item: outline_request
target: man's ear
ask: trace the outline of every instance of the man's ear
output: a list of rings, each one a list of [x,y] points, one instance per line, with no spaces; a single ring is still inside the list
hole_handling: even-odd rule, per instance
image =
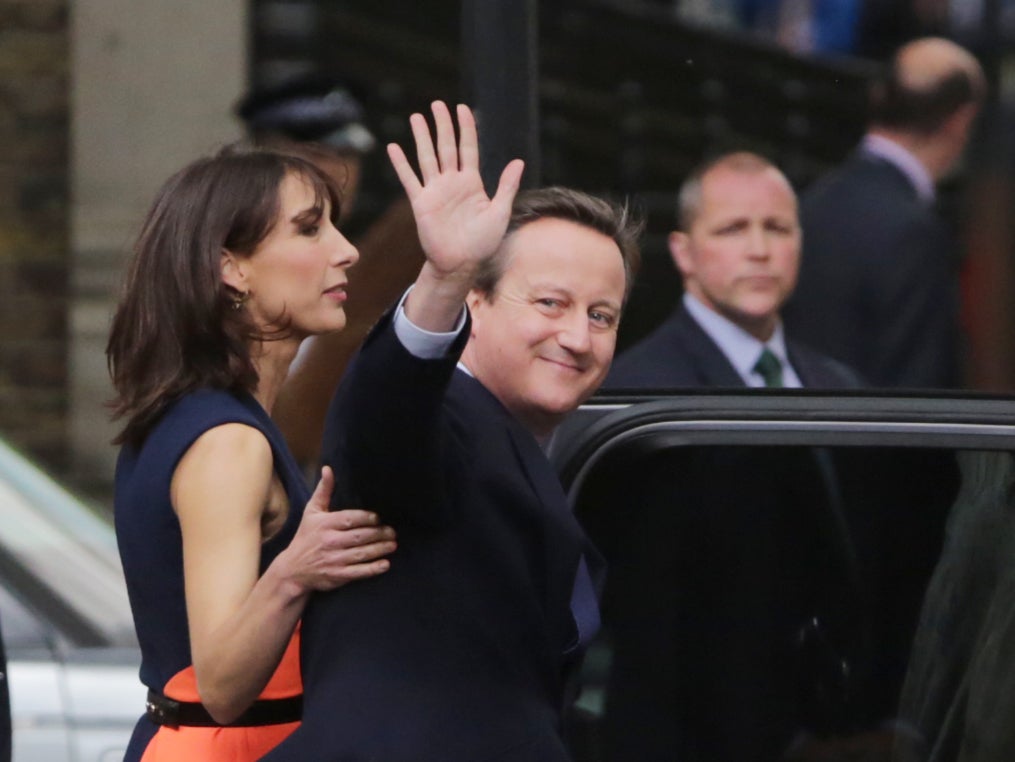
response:
[[[689,238],[687,234],[679,231],[672,231],[669,235],[667,241],[672,261],[680,274],[686,280],[689,274],[693,273],[694,269],[693,257],[691,255],[689,245]]]
[[[466,305],[469,311],[472,322],[472,326],[469,334],[474,336],[477,322],[477,317],[481,304],[487,302],[486,294],[474,288],[468,292],[466,299]]]
[[[220,260],[220,264],[221,278],[224,284],[228,285],[236,291],[242,294],[249,292],[246,276],[246,269],[243,265],[243,261],[226,249],[222,249]]]
[[[958,142],[963,147],[968,139],[979,111],[978,104],[968,103],[961,107],[945,121],[946,126],[945,129],[949,130],[954,140]]]

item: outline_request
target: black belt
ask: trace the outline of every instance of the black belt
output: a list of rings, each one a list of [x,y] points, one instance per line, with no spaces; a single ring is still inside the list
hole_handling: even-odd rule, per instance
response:
[[[288,698],[256,701],[239,718],[225,725],[214,720],[202,704],[197,702],[180,702],[167,697],[149,688],[146,704],[146,716],[156,724],[173,728],[181,726],[210,727],[246,727],[272,725],[296,722],[302,718],[302,694]]]

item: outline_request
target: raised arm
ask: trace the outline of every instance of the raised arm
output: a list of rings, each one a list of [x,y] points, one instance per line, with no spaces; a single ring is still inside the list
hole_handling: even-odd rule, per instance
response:
[[[466,105],[457,105],[459,132],[457,142],[450,112],[442,101],[432,103],[436,143],[423,114],[413,114],[410,118],[419,167],[418,177],[398,144],[388,145],[388,155],[412,206],[419,237],[426,259],[405,306],[406,315],[415,325],[430,331],[449,332],[455,324],[479,263],[496,249],[504,235],[510,216],[512,202],[520,184],[523,162],[517,159],[509,163],[502,172],[497,190],[492,200],[485,192],[479,170],[478,138],[473,114]]]
[[[442,403],[466,336],[459,335],[445,357],[423,359],[404,346],[391,328],[396,316],[374,328],[347,374],[329,410],[322,443],[322,458],[344,478],[333,505],[366,504],[397,529],[403,523],[438,525],[448,522],[443,452],[447,429],[443,426]],[[417,327],[436,333],[449,333],[455,328],[479,263],[498,247],[504,235],[524,164],[518,159],[506,165],[493,199],[487,196],[480,177],[477,133],[471,110],[464,106],[457,107],[460,135],[456,143],[454,124],[445,103],[433,103],[436,142],[431,136],[426,118],[416,113],[410,119],[420,167],[417,176],[399,145],[388,145],[389,156],[411,204],[425,261],[404,306],[406,318]]]

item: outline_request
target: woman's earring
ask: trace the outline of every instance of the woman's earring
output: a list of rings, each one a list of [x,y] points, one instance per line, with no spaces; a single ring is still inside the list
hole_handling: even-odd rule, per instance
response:
[[[231,308],[235,311],[239,311],[250,297],[250,292],[236,292],[231,298]]]

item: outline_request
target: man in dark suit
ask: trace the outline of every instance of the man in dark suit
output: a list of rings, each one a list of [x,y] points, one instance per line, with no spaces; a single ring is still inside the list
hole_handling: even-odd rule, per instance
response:
[[[985,91],[985,76],[973,55],[946,39],[926,38],[905,45],[894,57],[889,74],[872,89],[870,127],[859,149],[841,167],[816,183],[803,195],[801,212],[805,249],[798,287],[785,312],[786,324],[793,335],[854,368],[872,385],[892,387],[955,387],[961,385],[958,258],[952,234],[934,209],[936,183],[950,172],[962,154]]]
[[[560,762],[569,759],[562,726],[568,679],[599,623],[595,589],[601,561],[569,510],[559,481],[539,446],[560,420],[596,390],[612,359],[617,326],[637,252],[637,229],[623,209],[574,191],[550,189],[522,194],[510,205],[521,174],[520,161],[508,165],[493,201],[487,198],[478,173],[475,128],[469,110],[459,106],[460,144],[456,148],[451,118],[443,104],[435,104],[436,151],[422,116],[412,116],[422,183],[397,147],[388,150],[412,204],[427,261],[405,299],[374,328],[342,384],[329,413],[323,451],[342,482],[333,504],[365,504],[398,529],[399,548],[383,583],[312,599],[303,621],[304,712],[302,726],[266,760],[318,760]]]
[[[657,329],[618,357],[605,384],[614,389],[771,386],[855,387],[860,381],[848,368],[789,339],[783,332],[779,310],[795,286],[800,259],[801,236],[795,192],[780,170],[764,158],[750,152],[734,152],[705,163],[688,177],[678,194],[678,230],[669,235],[670,252],[684,282],[685,293],[678,309]]]

